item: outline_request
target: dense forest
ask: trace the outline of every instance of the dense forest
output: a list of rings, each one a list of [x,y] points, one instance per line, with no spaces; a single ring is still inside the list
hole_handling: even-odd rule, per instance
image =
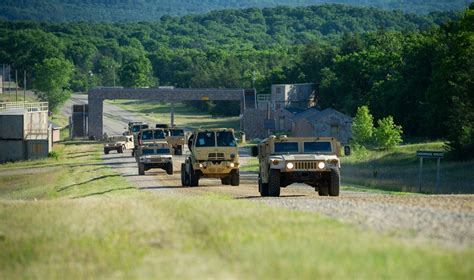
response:
[[[61,22],[70,21],[94,21],[99,22],[116,21],[155,21],[164,15],[179,16],[194,13],[204,13],[214,10],[234,8],[256,8],[275,7],[280,5],[291,6],[303,6],[319,4],[341,4],[379,8],[389,10],[399,10],[405,12],[423,14],[439,11],[459,11],[468,6],[471,0],[354,0],[188,0],[184,1],[180,0],[171,1],[167,0],[0,0],[0,19],[15,20],[37,20]]]
[[[25,70],[36,89],[52,90],[44,82],[48,73],[55,73],[54,86],[62,85],[60,90],[84,91],[93,86],[112,86],[141,87],[163,85],[182,87],[255,87],[259,93],[268,93],[271,83],[313,82],[319,84],[318,103],[319,108],[331,107],[353,116],[359,106],[368,105],[375,118],[392,115],[396,123],[402,125],[405,136],[447,139],[460,158],[474,153],[474,4],[457,17],[451,13],[442,13],[420,16],[371,9],[331,5],[294,8],[287,7],[218,11],[207,14],[179,17],[164,17],[153,23],[90,24],[82,23],[0,22],[0,63],[10,63],[14,69]],[[212,114],[238,113],[238,107],[206,105]]]

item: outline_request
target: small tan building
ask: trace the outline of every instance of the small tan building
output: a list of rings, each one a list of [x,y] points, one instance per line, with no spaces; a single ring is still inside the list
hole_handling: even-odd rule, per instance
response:
[[[292,135],[303,137],[307,136],[326,137],[335,137],[343,144],[348,144],[352,137],[351,127],[352,123],[352,119],[351,117],[330,108],[321,111],[311,108],[295,116],[291,119],[292,123]]]

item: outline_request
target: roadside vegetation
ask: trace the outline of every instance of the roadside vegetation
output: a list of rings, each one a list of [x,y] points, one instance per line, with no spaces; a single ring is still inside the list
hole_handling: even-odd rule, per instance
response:
[[[474,271],[471,260],[474,256],[473,248],[448,248],[426,242],[413,242],[361,229],[313,214],[275,208],[215,194],[198,196],[157,195],[136,189],[103,162],[99,145],[86,142],[67,142],[56,147],[58,158],[6,164],[0,165],[0,272],[1,279],[63,278],[65,274],[70,278],[216,278],[277,279],[322,277],[336,279],[358,277],[366,279],[391,278],[395,279],[416,277],[421,279],[444,278],[468,279]]]
[[[446,147],[443,142],[427,142],[429,143],[408,144],[395,147],[389,150],[371,150],[363,148],[354,149],[351,156],[342,158],[342,162],[341,177],[344,184],[353,184],[371,188],[391,191],[412,192],[419,192],[419,160],[416,156],[416,150],[438,150],[443,151]],[[446,158],[441,160],[440,179],[440,187],[441,193],[472,193],[474,186],[474,160],[462,161],[454,161]],[[436,159],[425,159],[423,165],[423,177],[422,192],[427,193],[436,193]]]

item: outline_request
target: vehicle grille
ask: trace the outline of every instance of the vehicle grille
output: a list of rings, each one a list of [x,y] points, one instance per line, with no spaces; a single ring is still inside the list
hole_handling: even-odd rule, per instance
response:
[[[297,170],[316,170],[317,168],[317,162],[315,161],[296,161],[298,162],[294,162],[296,171]]]
[[[208,158],[209,160],[214,161],[218,160],[222,160],[226,159],[224,157],[224,153],[209,153]]]

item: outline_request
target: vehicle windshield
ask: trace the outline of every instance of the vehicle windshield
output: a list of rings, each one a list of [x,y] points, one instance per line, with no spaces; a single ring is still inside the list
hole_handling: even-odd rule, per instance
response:
[[[143,140],[148,140],[161,139],[165,139],[166,137],[166,135],[164,131],[162,130],[147,130],[142,133],[141,138]]]
[[[304,153],[331,153],[332,151],[331,142],[304,142]]]
[[[196,147],[214,147],[215,145],[215,133],[213,132],[199,132],[196,139]]]
[[[298,142],[276,142],[275,144],[274,142],[275,153],[298,153]]]
[[[236,143],[235,138],[232,132],[230,131],[221,131],[216,133],[217,142],[217,146],[222,147],[236,147]]]
[[[143,124],[141,125],[134,125],[132,129],[133,132],[136,133],[140,131],[142,129],[147,129],[148,127],[148,125],[147,124]]]
[[[172,129],[171,131],[170,129],[171,136],[176,136],[174,137],[180,136],[184,136],[184,130],[180,129]]]
[[[169,148],[161,148],[157,149],[144,149],[143,151],[143,155],[158,154],[170,154],[170,152]]]

